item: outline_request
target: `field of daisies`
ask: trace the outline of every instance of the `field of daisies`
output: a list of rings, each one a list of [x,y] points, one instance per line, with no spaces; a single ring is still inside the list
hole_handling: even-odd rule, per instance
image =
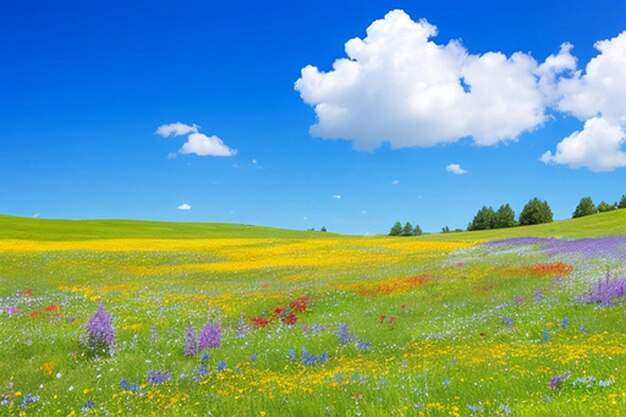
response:
[[[0,416],[580,416],[626,416],[626,236],[562,239],[547,237],[474,238],[466,234],[442,238],[353,237],[311,232],[277,234],[251,229],[242,234],[209,233],[203,238],[168,237],[167,232],[147,237],[82,234],[47,236],[5,236],[0,239]]]

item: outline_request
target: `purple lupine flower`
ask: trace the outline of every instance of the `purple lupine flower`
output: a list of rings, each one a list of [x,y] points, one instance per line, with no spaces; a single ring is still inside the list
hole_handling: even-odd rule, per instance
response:
[[[217,371],[222,371],[227,368],[227,363],[224,361],[220,361],[217,365]]]
[[[556,390],[562,387],[563,384],[565,379],[563,375],[559,375],[551,378],[549,385],[550,389]]]
[[[221,344],[221,326],[218,321],[214,322],[209,320],[202,329],[199,336],[199,346],[200,350],[204,350],[208,348],[218,348]]]
[[[94,352],[107,352],[112,353],[114,348],[115,338],[115,331],[112,324],[112,316],[108,313],[107,313],[102,304],[100,304],[95,314],[88,320],[85,328],[86,332],[82,339],[83,345]]]
[[[569,318],[564,318],[565,319],[561,320],[561,323],[560,324],[562,328],[566,328],[569,323]]]
[[[359,340],[357,342],[357,346],[359,350],[364,351],[368,351],[371,347],[371,342],[367,342]]]
[[[157,341],[158,337],[158,335],[156,325],[153,325],[151,329],[151,337],[152,341]]]
[[[147,374],[147,379],[148,383],[155,384],[160,384],[169,380],[172,378],[171,373],[170,371],[166,370],[164,371],[148,371]]]
[[[539,303],[542,299],[542,293],[540,289],[539,288],[535,288],[534,291],[534,301],[535,303]]]
[[[611,278],[608,274],[605,279],[598,281],[591,286],[587,293],[579,296],[578,301],[585,304],[598,304],[604,306],[610,306],[614,305],[616,300],[626,295],[626,277],[616,278]]]
[[[348,343],[352,340],[347,324],[341,323],[338,327],[336,331],[336,334],[339,339],[340,345],[344,345]]]
[[[510,316],[504,316],[502,319],[504,323],[510,327],[514,326],[513,325],[513,318]]]
[[[328,361],[328,353],[324,351],[321,355],[316,356],[307,351],[304,346],[302,349],[302,363],[309,366],[324,363]]]
[[[23,397],[21,407],[24,408],[28,406],[29,404],[33,404],[39,401],[40,397],[39,395],[35,395],[28,393]]]
[[[240,316],[236,329],[236,338],[244,338],[248,333],[250,329],[244,317],[243,313],[241,313]]]
[[[184,354],[187,356],[192,356],[196,355],[199,351],[198,340],[196,333],[191,322],[190,321],[186,330],[185,337]]]

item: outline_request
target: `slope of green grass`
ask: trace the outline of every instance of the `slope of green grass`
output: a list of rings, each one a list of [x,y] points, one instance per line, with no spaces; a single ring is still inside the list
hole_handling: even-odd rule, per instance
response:
[[[167,239],[238,238],[283,238],[300,239],[321,238],[332,236],[336,238],[343,236],[338,234],[301,231],[249,225],[213,223],[184,223],[130,220],[59,220],[37,219],[0,215],[0,239],[61,240],[80,240],[130,238]],[[623,209],[580,218],[558,221],[548,224],[484,231],[424,235],[418,238],[424,240],[451,241],[484,240],[501,239],[526,236],[572,238],[593,237],[626,234],[626,209]]]

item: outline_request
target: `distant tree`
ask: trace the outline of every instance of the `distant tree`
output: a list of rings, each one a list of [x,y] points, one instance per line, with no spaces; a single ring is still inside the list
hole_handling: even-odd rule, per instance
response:
[[[618,203],[616,203],[616,205],[618,209],[622,209],[626,208],[626,195],[623,195]]]
[[[310,228],[306,230],[312,232],[316,230],[314,228]]]
[[[413,227],[410,222],[406,222],[401,232],[401,236],[412,236],[413,234]]]
[[[616,204],[612,205],[604,201],[602,201],[598,206],[597,208],[598,212],[605,212],[614,210],[618,207],[617,206]]]
[[[469,226],[468,230],[485,230],[494,228],[495,222],[495,214],[494,210],[490,207],[483,206],[477,213]]]
[[[547,202],[548,201],[542,201],[535,197],[528,202],[524,207],[520,215],[519,220],[519,225],[531,225],[553,222],[553,214],[551,209]]]
[[[591,197],[583,197],[580,201],[578,205],[573,213],[572,218],[576,218],[585,216],[597,213],[598,210],[592,201]]]
[[[506,228],[513,227],[517,225],[515,218],[515,213],[509,205],[510,204],[504,204],[499,207],[495,214],[494,221],[494,228]]]
[[[441,233],[450,233],[450,229],[447,225],[443,227],[442,226]]]
[[[399,221],[394,224],[389,233],[389,236],[400,236],[402,232],[403,228],[402,229],[402,225]]]
[[[415,236],[418,236],[423,234],[423,232],[419,225],[416,224],[413,230],[413,233],[411,233]]]
[[[327,232],[327,230],[323,225],[320,230],[322,232]]]

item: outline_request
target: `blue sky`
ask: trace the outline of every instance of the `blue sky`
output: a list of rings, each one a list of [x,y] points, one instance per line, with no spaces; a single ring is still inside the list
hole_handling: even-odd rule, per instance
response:
[[[136,2],[32,1],[0,3],[0,213],[51,218],[122,218],[249,223],[297,229],[326,226],[329,230],[348,233],[384,233],[395,220],[416,222],[426,231],[438,231],[442,226],[465,227],[480,206],[510,203],[517,213],[531,196],[549,200],[557,218],[568,218],[581,196],[590,195],[596,200],[616,201],[626,190],[626,163],[622,157],[626,93],[623,43],[616,38],[626,29],[626,3],[617,1],[518,1],[514,2],[418,1],[261,1]],[[492,106],[499,89],[479,83],[486,73],[489,81],[514,65],[489,68],[489,53],[499,52],[506,58],[519,51],[537,61],[534,68],[516,71],[512,88],[518,88],[532,71],[533,86],[511,102],[507,94],[501,108]],[[438,28],[431,40],[442,47],[456,38],[465,52],[463,62],[437,67],[458,58],[455,51],[432,63],[419,45],[388,35],[401,25],[409,34],[428,29],[422,18]],[[218,137],[233,156],[200,156],[193,145],[187,153],[180,152],[189,135],[163,137],[155,133],[159,126],[177,122],[198,127],[202,142]],[[361,39],[360,57],[351,57],[363,78],[334,84],[333,61],[346,57],[345,42],[356,37]],[[442,93],[447,85],[422,77],[412,65],[471,80],[467,95]],[[309,130],[319,115],[313,106],[344,109],[322,120],[313,136]],[[600,75],[587,75],[586,64],[602,53]],[[366,41],[366,28],[382,18],[380,29]],[[455,163],[468,173],[459,175],[445,169]],[[318,68],[317,74],[301,75],[307,64]],[[593,43],[613,39],[601,53]],[[549,55],[562,64],[542,67]],[[419,84],[429,88],[414,94],[407,92]],[[390,57],[409,57],[396,65]],[[574,48],[559,50],[566,41]],[[303,76],[298,91],[293,84]],[[613,84],[601,90],[609,77]],[[450,99],[441,109],[435,104]],[[191,210],[176,209],[186,203]],[[371,69],[374,61],[383,67]]]

